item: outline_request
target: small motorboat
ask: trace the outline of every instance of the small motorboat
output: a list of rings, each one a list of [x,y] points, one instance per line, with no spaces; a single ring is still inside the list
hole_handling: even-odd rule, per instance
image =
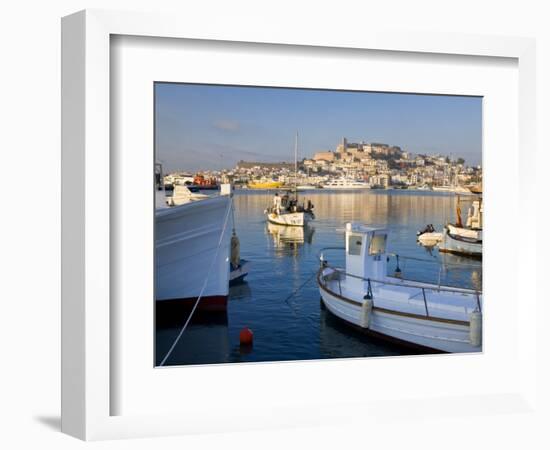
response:
[[[313,211],[313,205],[310,200],[305,204],[300,204],[296,192],[292,198],[286,194],[281,197],[279,197],[277,192],[274,201],[274,205],[264,211],[267,217],[268,222],[277,225],[303,227],[307,225],[307,223],[315,217]]]
[[[298,178],[298,165],[297,161],[298,147],[298,135],[296,132],[295,145],[295,170],[294,177],[295,183],[292,196],[286,194],[280,197],[277,192],[273,199],[273,205],[264,210],[264,214],[266,214],[268,222],[277,225],[304,227],[311,220],[315,217],[313,211],[314,206],[310,200],[300,203],[298,199],[298,191],[296,182]]]
[[[482,348],[482,292],[473,289],[450,287],[387,276],[388,255],[386,248],[388,232],[383,229],[367,227],[356,223],[347,223],[345,235],[345,268],[332,267],[321,254],[321,265],[317,277],[322,303],[328,311],[351,326],[373,336],[391,341],[397,344],[415,348],[427,353],[479,352]]]
[[[428,224],[424,229],[418,231],[417,233],[417,237],[421,236],[422,234],[431,233],[435,232],[435,229],[433,225],[432,224]]]
[[[430,247],[438,244],[443,238],[442,233],[436,231],[432,224],[428,224],[424,229],[417,232],[417,241],[422,245]]]
[[[432,232],[430,233],[424,233],[421,235],[417,237],[417,241],[422,245],[428,247],[432,247],[436,245],[442,241],[443,237],[443,233],[437,232]]]

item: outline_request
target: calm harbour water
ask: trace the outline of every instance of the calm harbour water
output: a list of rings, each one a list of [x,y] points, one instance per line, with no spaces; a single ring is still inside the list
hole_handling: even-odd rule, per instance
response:
[[[416,241],[416,232],[430,222],[439,231],[445,223],[455,218],[456,197],[452,195],[421,191],[376,190],[351,192],[308,191],[300,194],[302,198],[310,199],[315,206],[315,219],[308,228],[286,227],[267,224],[263,212],[266,206],[272,202],[273,192],[236,191],[234,198],[236,228],[241,244],[241,257],[251,262],[250,272],[243,284],[230,288],[227,315],[213,320],[192,320],[166,365],[173,365],[298,360],[411,354],[401,348],[368,337],[348,327],[320,307],[320,297],[314,275],[319,266],[318,254],[323,247],[344,246],[344,227],[347,222],[358,221],[371,226],[380,226],[389,229],[388,251],[400,254],[400,265],[404,278],[426,281],[454,286],[481,288],[481,262],[445,254],[419,246]],[[176,326],[159,328],[156,333],[157,364],[167,352],[180,328]],[[247,326],[254,332],[254,343],[251,349],[242,352],[239,343],[239,331]],[[325,257],[332,264],[343,266],[343,251],[325,252]],[[395,269],[395,258],[391,258],[387,273],[392,274]]]

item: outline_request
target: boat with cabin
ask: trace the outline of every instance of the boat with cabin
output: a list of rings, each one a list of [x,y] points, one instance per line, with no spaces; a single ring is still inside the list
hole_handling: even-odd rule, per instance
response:
[[[472,289],[449,287],[429,283],[413,281],[387,275],[387,264],[389,256],[386,250],[388,230],[369,227],[358,223],[347,223],[345,234],[345,268],[331,266],[322,254],[317,278],[322,304],[326,309],[349,325],[370,335],[429,353],[481,352],[482,348],[482,292]]]
[[[219,185],[217,181],[214,177],[207,177],[200,173],[198,173],[194,176],[192,185],[197,187],[201,190],[219,190]]]
[[[300,203],[298,195],[297,183],[297,171],[298,135],[296,132],[295,145],[295,174],[294,178],[295,182],[294,187],[290,195],[286,193],[280,196],[277,192],[273,199],[273,204],[264,210],[268,221],[273,224],[287,226],[303,227],[315,217],[313,211],[314,206],[310,200]]]
[[[184,185],[188,186],[193,185],[194,177],[192,174],[184,172],[180,172],[178,173],[170,174],[165,176],[164,179],[165,187],[170,186],[172,190],[175,185]]]
[[[364,189],[370,189],[371,187],[366,181],[349,178],[341,177],[333,179],[322,185],[323,189],[334,190],[341,190]]]
[[[281,196],[277,193],[275,194],[273,206],[267,208],[264,212],[269,223],[282,226],[303,227],[307,225],[315,217],[313,211],[314,205],[309,201],[306,203],[300,203],[296,192],[292,195],[285,194]]]

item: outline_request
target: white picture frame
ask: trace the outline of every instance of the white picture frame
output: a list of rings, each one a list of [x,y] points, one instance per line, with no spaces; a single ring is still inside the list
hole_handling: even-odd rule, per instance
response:
[[[362,396],[357,403],[330,403],[330,413],[323,403],[302,406],[279,404],[272,412],[236,413],[232,420],[223,419],[228,406],[220,405],[221,414],[207,420],[205,415],[184,413],[112,415],[112,394],[117,387],[112,382],[110,366],[119,355],[113,354],[110,336],[116,331],[110,319],[111,275],[111,190],[112,181],[110,148],[112,141],[110,117],[111,98],[111,36],[133,36],[263,44],[279,44],[330,49],[334,52],[357,49],[418,55],[461,55],[469,57],[493,57],[517,60],[519,91],[518,103],[519,173],[515,206],[526,224],[535,228],[534,187],[530,175],[535,169],[535,47],[533,39],[442,34],[399,33],[369,30],[354,31],[344,34],[327,34],[321,30],[283,30],[251,24],[249,28],[234,28],[228,23],[211,30],[189,17],[167,15],[88,10],[65,17],[62,23],[62,127],[62,431],[85,440],[169,435],[205,431],[256,429],[274,426],[301,425],[347,420],[372,420],[380,414],[390,421],[403,420],[391,413],[392,402],[399,401],[412,416],[423,410],[422,402],[431,402],[443,416],[461,415],[467,417],[473,408],[488,415],[497,414],[504,409],[519,414],[537,413],[536,320],[531,313],[517,312],[518,375],[502,392],[485,395],[478,393],[457,398],[428,394],[367,402]],[[537,294],[534,284],[525,288],[522,301],[528,310],[536,311]],[[527,245],[518,250],[518,258],[536,261],[536,250],[533,245]],[[276,365],[264,364],[250,369],[259,377],[278,370]],[[526,279],[533,270],[533,262],[529,268],[518,266],[518,280]],[[315,365],[306,365],[311,377],[315,374]],[[359,367],[357,361],[345,367]]]

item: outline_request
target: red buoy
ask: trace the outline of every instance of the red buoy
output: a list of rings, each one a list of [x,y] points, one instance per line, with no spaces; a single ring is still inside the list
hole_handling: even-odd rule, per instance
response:
[[[252,345],[253,341],[253,331],[246,327],[240,331],[240,345],[243,346],[248,346]]]

